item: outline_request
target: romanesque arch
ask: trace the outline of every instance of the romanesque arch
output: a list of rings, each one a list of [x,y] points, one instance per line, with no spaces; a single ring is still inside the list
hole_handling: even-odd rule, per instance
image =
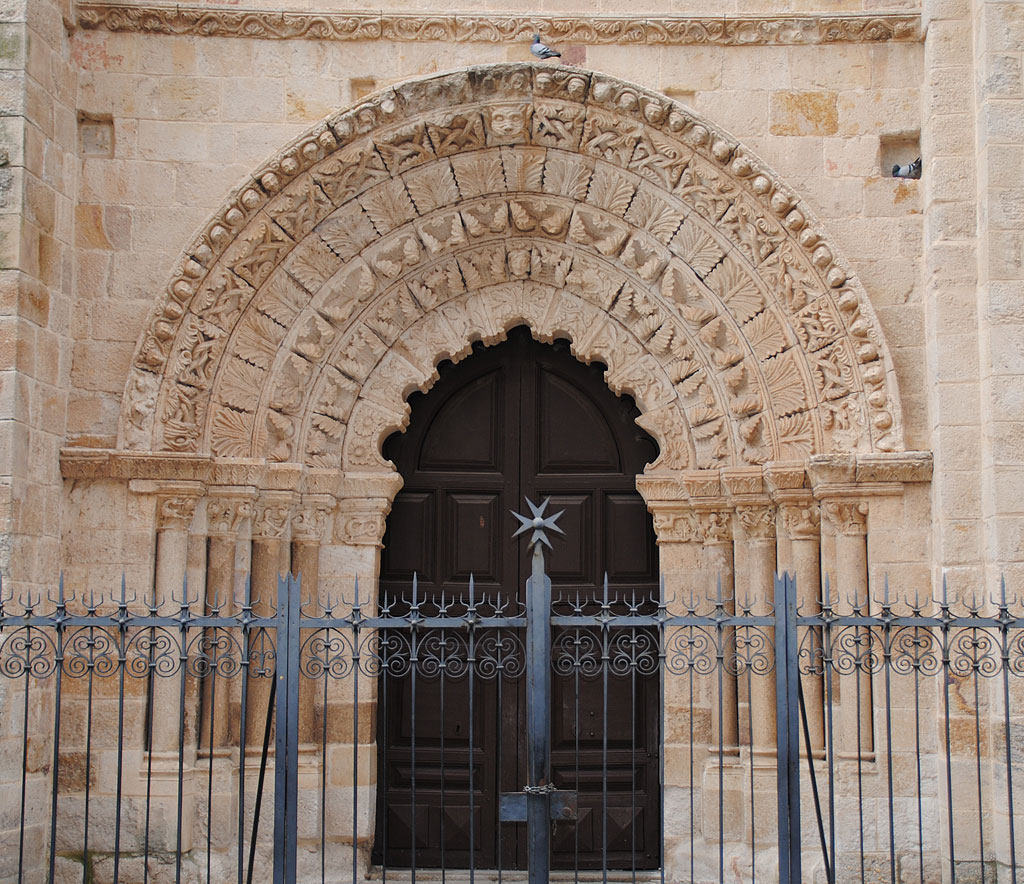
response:
[[[899,400],[892,362],[868,297],[807,207],[765,165],[726,133],[665,97],[607,76],[572,68],[510,63],[471,69],[398,85],[324,122],[283,150],[237,189],[188,248],[138,344],[122,407],[119,448],[296,463],[360,473],[390,470],[379,454],[382,440],[406,421],[406,395],[431,384],[440,360],[461,358],[474,340],[498,341],[508,328],[526,321],[539,338],[568,337],[578,358],[606,362],[610,387],[633,394],[662,452],[655,471],[806,461],[814,454],[900,451],[904,448]]]

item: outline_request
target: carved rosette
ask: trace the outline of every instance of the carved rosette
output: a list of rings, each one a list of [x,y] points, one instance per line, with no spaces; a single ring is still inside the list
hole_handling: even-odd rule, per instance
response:
[[[865,536],[867,528],[868,503],[862,500],[838,500],[824,501],[821,506],[821,511],[825,521],[832,533],[839,536]]]
[[[209,223],[187,251],[139,343],[122,407],[122,446],[382,473],[392,469],[380,456],[380,442],[407,420],[406,396],[433,384],[440,360],[460,357],[475,339],[494,344],[514,325],[527,323],[541,339],[568,337],[578,358],[606,363],[609,387],[634,397],[663,454],[656,467],[674,470],[806,460],[813,452],[899,450],[903,435],[892,363],[871,305],[838,251],[796,197],[757,157],[693,112],[641,87],[577,69],[507,63],[402,84],[320,124],[258,170]]]
[[[787,536],[793,540],[810,540],[819,541],[820,535],[821,516],[819,505],[811,500],[806,502],[789,502],[781,505],[780,510]]]
[[[776,534],[775,508],[767,504],[739,504],[736,508],[737,517],[744,536],[747,540],[767,542],[774,542]]]

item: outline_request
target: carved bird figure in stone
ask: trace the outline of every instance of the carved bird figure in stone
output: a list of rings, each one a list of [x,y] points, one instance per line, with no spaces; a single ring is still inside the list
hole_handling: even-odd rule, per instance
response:
[[[534,34],[532,43],[530,50],[533,55],[542,60],[554,57],[561,57],[561,53],[541,42],[540,34]]]

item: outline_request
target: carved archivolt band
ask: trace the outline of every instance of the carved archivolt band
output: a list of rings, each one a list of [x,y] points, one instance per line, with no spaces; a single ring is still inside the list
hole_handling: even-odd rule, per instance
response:
[[[517,43],[538,32],[554,42],[582,44],[638,44],[789,45],[920,40],[920,16],[916,13],[694,17],[586,16],[520,16],[491,13],[479,15],[357,12],[313,13],[210,8],[202,6],[164,6],[105,3],[78,3],[77,20],[82,28],[169,35],[348,41],[367,40]]]
[[[661,444],[663,466],[679,469],[805,460],[815,453],[903,450],[901,416],[892,363],[871,305],[857,280],[803,205],[765,165],[726,134],[668,99],[614,79],[573,69],[512,64],[471,69],[398,86],[328,120],[288,147],[241,187],[189,248],[139,343],[122,408],[122,448],[268,460],[350,470],[388,470],[378,451],[383,438],[406,422],[406,395],[431,386],[440,360],[461,358],[473,340],[498,341],[512,325],[526,322],[540,338],[568,337],[579,359],[605,362],[610,388],[636,397],[644,425]]]

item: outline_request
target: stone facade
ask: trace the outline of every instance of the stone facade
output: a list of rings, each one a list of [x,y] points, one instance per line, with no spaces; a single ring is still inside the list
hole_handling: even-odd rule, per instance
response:
[[[886,576],[901,590],[991,590],[1002,573],[1015,593],[1024,577],[1024,3],[1019,0],[678,0],[672,3],[542,3],[539,12],[496,0],[463,15],[417,1],[327,9],[313,0],[180,6],[59,0],[0,2],[0,298],[0,565],[6,594],[53,591],[60,573],[75,591],[130,586],[168,600],[186,571],[199,591],[229,594],[248,577],[267,587],[280,569],[299,565],[325,593],[347,588],[357,574],[372,593],[388,508],[402,481],[380,454],[381,442],[408,421],[407,396],[432,385],[438,365],[525,323],[539,339],[568,338],[578,359],[606,363],[609,388],[633,396],[662,453],[637,481],[653,515],[666,579],[683,586],[723,574],[738,587],[761,587],[775,567],[793,569],[812,600],[823,580],[877,590]],[[537,30],[562,50],[564,65],[530,63],[529,36]],[[922,154],[922,180],[892,179],[889,169]],[[19,780],[14,750],[0,749],[0,782]],[[21,747],[21,723],[3,718],[0,747]],[[29,778],[46,791],[45,739]],[[0,679],[0,709],[19,703],[18,689]]]

